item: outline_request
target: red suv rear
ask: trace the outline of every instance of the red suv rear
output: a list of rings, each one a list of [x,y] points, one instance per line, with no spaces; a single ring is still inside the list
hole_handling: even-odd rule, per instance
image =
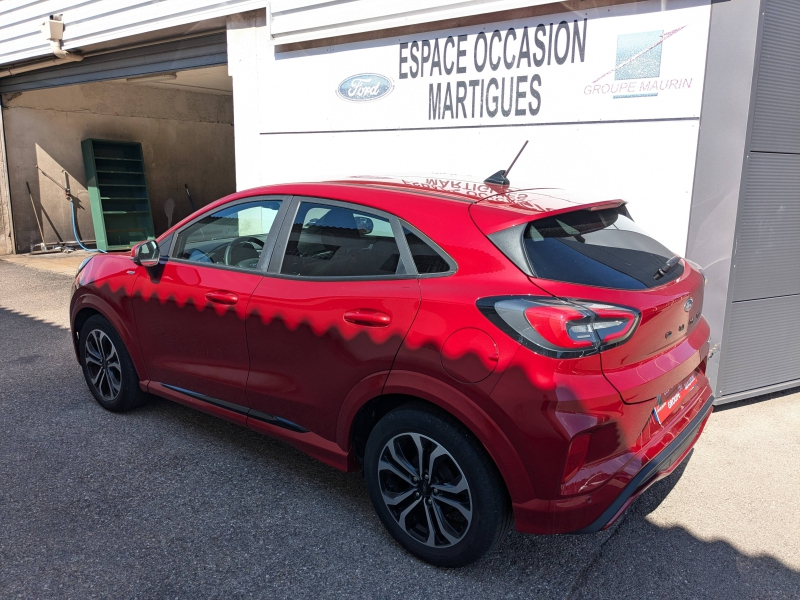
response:
[[[492,549],[514,523],[518,530],[533,533],[594,532],[609,526],[638,494],[679,465],[697,439],[711,411],[712,395],[704,374],[710,329],[701,315],[704,275],[638,229],[621,200],[586,201],[559,190],[519,190],[452,179],[366,179],[260,188],[226,197],[184,220],[158,239],[135,247],[131,257],[104,255],[93,258],[78,273],[70,312],[76,350],[90,388],[99,403],[110,410],[127,410],[143,402],[148,391],[282,439],[342,471],[363,467],[371,499],[382,522],[405,548],[431,563],[447,566],[467,565]]]

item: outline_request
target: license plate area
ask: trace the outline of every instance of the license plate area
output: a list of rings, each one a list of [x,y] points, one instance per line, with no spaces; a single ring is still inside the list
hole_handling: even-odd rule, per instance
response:
[[[672,414],[674,414],[678,409],[697,387],[698,381],[696,373],[692,373],[681,382],[663,394],[658,396],[656,405],[653,409],[652,413],[654,421],[660,426],[664,424]]]

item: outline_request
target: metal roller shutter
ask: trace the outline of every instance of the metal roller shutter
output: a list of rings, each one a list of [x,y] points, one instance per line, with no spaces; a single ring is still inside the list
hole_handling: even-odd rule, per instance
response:
[[[24,91],[164,72],[227,64],[227,44],[225,31],[183,40],[178,40],[86,57],[83,61],[21,74],[0,79],[0,93]]]
[[[724,396],[748,390],[755,390],[776,384],[800,379],[800,326],[800,299],[796,295],[733,303],[728,327],[734,334],[728,342],[725,359],[721,372],[722,392]]]
[[[732,298],[720,382],[722,396],[800,379],[800,233],[800,155],[760,153],[751,153],[747,167],[745,193],[739,209],[741,219],[737,238]]]
[[[755,396],[759,389],[800,380],[800,3],[796,0],[765,0],[763,26],[749,147],[739,208],[737,236],[734,249],[729,314],[722,347],[719,388],[723,397],[753,390]]]
[[[735,302],[800,293],[800,155],[789,154],[751,153],[747,163],[745,187],[740,206],[740,224],[737,236],[732,300]]]
[[[750,150],[754,151],[771,152],[800,153],[800,2],[796,0],[767,0],[765,8],[762,45],[759,59],[756,101]]]

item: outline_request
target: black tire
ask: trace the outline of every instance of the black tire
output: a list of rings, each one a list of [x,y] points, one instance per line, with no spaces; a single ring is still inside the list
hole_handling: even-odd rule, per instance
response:
[[[429,405],[409,404],[394,410],[379,421],[371,433],[366,446],[364,468],[370,498],[381,521],[397,541],[408,551],[426,562],[442,567],[463,567],[479,559],[492,550],[508,533],[514,521],[506,488],[494,464],[478,441],[457,420]],[[418,458],[422,447],[422,476],[415,481],[412,473],[420,471]]]
[[[88,387],[99,404],[108,411],[121,412],[131,410],[143,404],[148,396],[139,388],[139,378],[129,354],[120,336],[108,320],[98,314],[87,319],[79,334],[79,351],[82,368]]]

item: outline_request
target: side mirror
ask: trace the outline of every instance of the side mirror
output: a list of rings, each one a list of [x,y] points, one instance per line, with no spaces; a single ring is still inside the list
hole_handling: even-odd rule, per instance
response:
[[[158,266],[160,257],[160,253],[158,245],[155,240],[150,240],[141,243],[134,247],[132,252],[133,256],[133,260],[135,264],[142,266],[146,268],[150,268]]]
[[[356,216],[355,218],[360,235],[361,234],[367,235],[371,233],[374,229],[374,224],[373,220],[366,217],[362,217]]]

